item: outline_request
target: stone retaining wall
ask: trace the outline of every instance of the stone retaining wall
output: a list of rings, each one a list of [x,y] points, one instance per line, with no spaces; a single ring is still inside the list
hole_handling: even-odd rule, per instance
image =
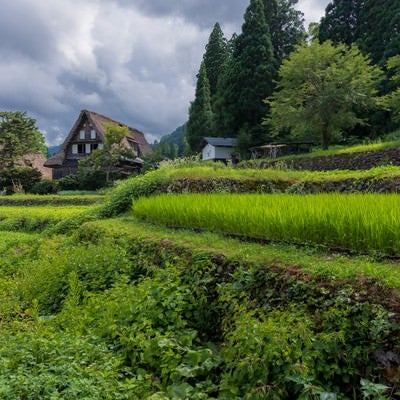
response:
[[[276,181],[261,179],[255,179],[209,178],[189,178],[175,179],[165,188],[165,192],[170,193],[214,193],[218,192],[235,193],[301,193],[299,194],[329,192],[352,193],[361,192],[365,193],[369,192],[380,193],[395,193],[400,192],[400,177],[394,177],[381,178],[373,177],[369,178],[355,179],[351,178],[334,181],[302,181],[298,182],[290,181]]]
[[[305,157],[282,160],[274,160],[262,162],[261,167],[266,168],[279,164],[285,164],[288,168],[298,170],[324,171],[340,169],[341,170],[365,170],[386,165],[400,165],[400,148],[392,148],[375,151],[359,152],[322,156]]]

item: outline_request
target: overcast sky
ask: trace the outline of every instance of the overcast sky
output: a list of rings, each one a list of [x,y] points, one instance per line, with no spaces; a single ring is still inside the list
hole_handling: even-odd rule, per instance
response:
[[[45,134],[48,145],[54,145],[62,142],[78,116],[81,109],[87,109],[101,113],[143,131],[150,142],[164,134],[169,133],[186,121],[189,104],[194,95],[195,79],[208,37],[215,22],[219,21],[228,39],[234,31],[239,33],[248,0],[15,0],[2,2],[0,17],[0,111],[25,111],[37,120],[38,127]],[[299,0],[298,8],[304,12],[307,26],[308,22],[319,21],[329,0]]]

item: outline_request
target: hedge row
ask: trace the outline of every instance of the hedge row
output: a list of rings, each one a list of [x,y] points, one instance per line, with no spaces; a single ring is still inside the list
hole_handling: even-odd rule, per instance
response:
[[[77,196],[73,196],[39,195],[14,195],[12,196],[0,196],[0,206],[39,206],[48,205],[52,206],[85,205],[90,205],[100,203],[104,200],[105,197],[101,195]]]

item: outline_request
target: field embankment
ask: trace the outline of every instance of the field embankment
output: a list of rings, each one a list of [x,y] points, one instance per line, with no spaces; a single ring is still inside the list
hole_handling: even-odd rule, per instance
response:
[[[400,166],[400,140],[384,142],[366,145],[359,145],[335,149],[315,151],[308,154],[290,155],[273,159],[261,159],[243,162],[241,166],[245,168],[275,168],[284,166],[293,170],[325,171],[340,170],[367,170],[378,167],[391,165],[396,166]]]
[[[206,202],[193,200],[190,195],[153,196],[176,191],[170,189],[182,180],[211,180],[282,182],[286,179],[297,185],[317,175],[286,171],[258,173],[254,170],[240,172],[216,166],[197,167],[185,166],[163,169],[126,181],[111,192],[103,203],[78,207],[69,214],[63,207],[43,206],[19,207],[18,221],[28,217],[41,221],[43,208],[52,219],[32,233],[6,231],[11,225],[0,225],[4,240],[0,245],[0,358],[0,399],[86,399],[173,400],[306,399],[395,399],[400,383],[400,270],[397,261],[330,251],[319,247],[272,243],[266,244],[247,242],[215,233],[193,230],[195,217],[187,229],[174,229],[143,222],[132,216],[131,207],[155,201],[142,215],[167,214],[159,199],[171,200],[175,216],[193,212],[188,208]],[[197,212],[199,219],[212,220],[212,213],[221,209],[234,217],[229,221],[228,215],[221,219],[218,227],[227,222],[242,226],[247,237],[254,224],[260,228],[270,220],[270,231],[275,233],[277,215],[281,215],[280,223],[294,226],[288,241],[298,238],[308,219],[316,218],[314,228],[324,233],[327,240],[334,237],[328,222],[337,224],[337,236],[347,231],[354,208],[340,217],[343,204],[338,195],[320,195],[320,199],[338,199],[335,204],[315,201],[316,209],[308,208],[307,196],[276,194],[208,195],[213,203]],[[390,177],[398,173],[394,168],[363,173]],[[369,196],[390,200],[396,217],[396,196]],[[393,233],[385,224],[382,232],[370,237],[376,239],[383,231],[387,240]],[[371,233],[378,225],[379,213],[375,221],[371,220]],[[260,207],[271,212],[260,220]],[[245,204],[234,204],[236,197],[246,198]],[[363,209],[354,194],[354,207]],[[303,204],[295,208],[296,199],[304,199]],[[254,216],[239,214],[251,209]],[[0,213],[14,208],[0,207]],[[292,213],[284,220],[285,210]],[[187,199],[187,211],[181,207]],[[250,203],[254,197],[259,203]]]

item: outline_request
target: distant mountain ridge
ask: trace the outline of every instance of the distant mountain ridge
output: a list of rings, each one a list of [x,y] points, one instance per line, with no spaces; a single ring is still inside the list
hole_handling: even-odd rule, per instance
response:
[[[60,146],[61,145],[56,145],[58,146],[49,146],[48,148],[48,152],[50,156],[52,156],[59,150]]]
[[[153,151],[165,157],[170,158],[180,157],[184,155],[187,150],[186,133],[186,123],[185,123],[174,130],[172,133],[162,136],[159,142],[156,141],[153,145]]]

